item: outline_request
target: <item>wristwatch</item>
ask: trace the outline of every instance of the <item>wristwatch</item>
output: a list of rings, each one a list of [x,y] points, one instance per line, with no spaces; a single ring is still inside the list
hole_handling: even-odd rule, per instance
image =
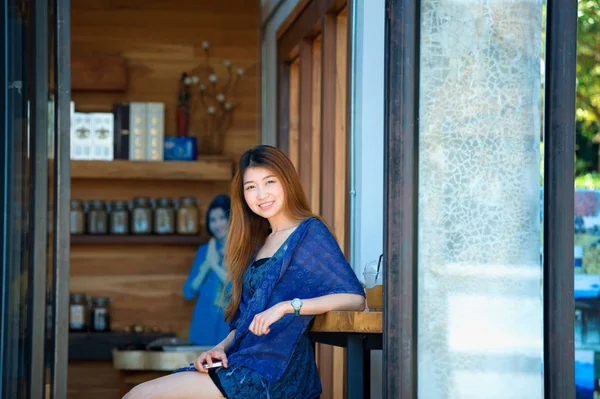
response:
[[[298,298],[296,298],[291,301],[291,306],[293,307],[295,316],[299,316],[300,314],[300,310],[302,306],[302,300]]]

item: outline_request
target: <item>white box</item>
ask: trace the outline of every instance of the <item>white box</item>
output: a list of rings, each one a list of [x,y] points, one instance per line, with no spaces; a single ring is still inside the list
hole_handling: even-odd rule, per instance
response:
[[[114,135],[113,131],[114,127],[114,115],[111,113],[91,113],[90,116],[91,120],[92,142],[92,160],[101,160],[110,161],[114,159],[113,155],[114,143]]]
[[[90,114],[75,112],[74,111],[71,123],[71,159],[76,160],[90,160],[92,156],[92,146],[91,123]]]

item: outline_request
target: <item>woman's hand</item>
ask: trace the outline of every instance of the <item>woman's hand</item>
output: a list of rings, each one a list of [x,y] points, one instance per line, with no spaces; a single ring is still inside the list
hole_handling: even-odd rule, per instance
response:
[[[219,346],[217,346],[212,349],[208,351],[201,353],[194,364],[194,367],[199,371],[203,373],[208,373],[208,369],[204,368],[204,364],[208,364],[209,367],[211,367],[214,361],[220,361],[223,363],[223,367],[228,368],[228,360],[224,350]]]
[[[255,316],[249,327],[249,330],[256,335],[259,336],[267,334],[270,332],[270,326],[276,322],[284,316],[285,312],[285,303],[280,303],[256,315]]]

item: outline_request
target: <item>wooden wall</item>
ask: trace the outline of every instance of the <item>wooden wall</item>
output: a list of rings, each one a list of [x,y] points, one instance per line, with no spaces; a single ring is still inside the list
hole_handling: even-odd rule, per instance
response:
[[[128,87],[127,92],[72,92],[77,111],[110,111],[112,103],[122,101],[156,101],[166,103],[166,133],[173,136],[175,129],[174,117],[180,73],[201,69],[204,64],[204,52],[201,45],[205,39],[211,44],[211,59],[218,75],[225,76],[224,59],[230,59],[235,67],[243,67],[246,72],[238,87],[237,92],[241,107],[236,111],[234,124],[226,138],[225,152],[240,156],[249,145],[256,145],[257,137],[259,26],[259,9],[257,0],[246,0],[72,0],[71,29],[71,54],[76,55],[114,55],[124,57],[127,65]],[[189,132],[202,135],[199,122],[192,120]]]
[[[225,151],[234,161],[248,148],[259,143],[258,119],[259,2],[251,0],[72,0],[71,21],[71,51],[73,55],[118,55],[125,58],[128,70],[128,89],[124,92],[72,92],[77,111],[111,111],[113,102],[128,101],[158,101],[166,104],[166,135],[175,135],[175,107],[180,73],[197,67],[203,63],[202,41],[207,40],[211,43],[213,61],[218,67],[226,58],[247,70],[238,88],[240,107],[236,112],[234,122],[225,139]],[[112,297],[112,326],[117,329],[134,323],[176,332],[179,336],[186,337],[194,303],[184,300],[181,291],[197,247],[186,246],[111,245],[72,245],[70,291]],[[157,181],[147,180],[134,181],[110,179],[73,179],[71,187],[72,199],[130,199],[135,196],[166,197],[194,196],[200,199],[201,221],[210,200],[216,194],[230,191],[228,182]],[[115,372],[109,362],[70,364],[69,373],[69,398],[120,398]],[[198,123],[192,120],[190,132],[198,132]],[[93,380],[103,381],[94,385]]]

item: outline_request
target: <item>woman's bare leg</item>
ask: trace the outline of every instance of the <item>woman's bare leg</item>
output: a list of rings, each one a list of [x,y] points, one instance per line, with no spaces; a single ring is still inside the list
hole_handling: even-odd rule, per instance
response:
[[[192,371],[187,372],[181,372],[173,374],[143,383],[133,388],[123,399],[219,399],[224,397],[211,379],[208,374]]]

